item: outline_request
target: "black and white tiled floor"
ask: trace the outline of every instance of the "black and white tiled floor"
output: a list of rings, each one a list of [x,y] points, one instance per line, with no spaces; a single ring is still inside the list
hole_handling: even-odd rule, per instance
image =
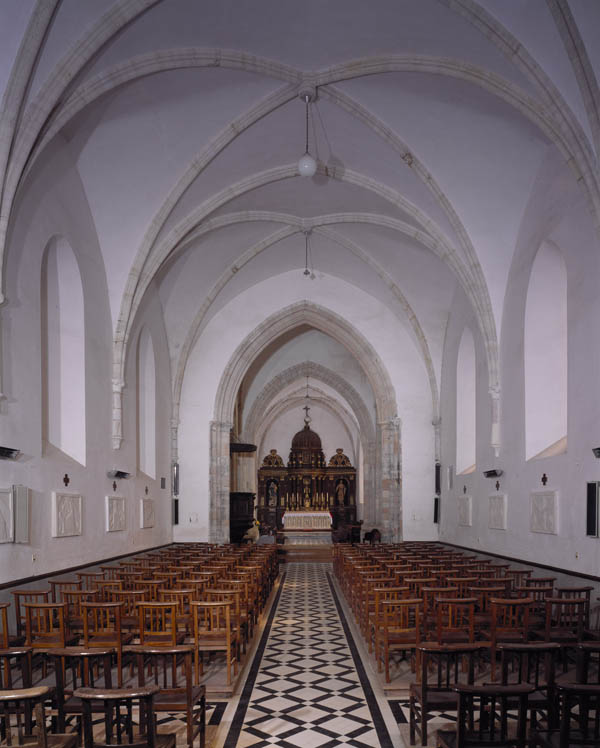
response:
[[[329,575],[329,565],[316,563],[294,563],[289,564],[234,717],[224,748],[258,748],[275,745],[284,748],[328,748],[343,746],[392,748],[393,743],[356,648]]]

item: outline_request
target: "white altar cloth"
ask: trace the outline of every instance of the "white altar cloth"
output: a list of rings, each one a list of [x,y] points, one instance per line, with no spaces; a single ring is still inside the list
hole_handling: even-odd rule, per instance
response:
[[[294,512],[286,511],[282,519],[285,530],[303,529],[307,530],[310,529],[321,530],[330,528],[332,521],[332,517],[330,513],[326,511],[316,512]]]

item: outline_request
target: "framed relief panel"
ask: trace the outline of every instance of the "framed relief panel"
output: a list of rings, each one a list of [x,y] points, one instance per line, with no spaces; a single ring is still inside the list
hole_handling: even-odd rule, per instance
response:
[[[147,498],[142,498],[140,501],[140,528],[149,528],[153,527],[155,523],[154,500]]]
[[[14,510],[13,493],[11,488],[2,488],[0,491],[0,543],[10,543],[14,541]]]
[[[551,534],[557,534],[558,530],[558,495],[556,491],[539,491],[530,493],[530,528],[531,532]]]
[[[458,497],[458,524],[462,526],[472,526],[472,497],[467,495],[462,495]]]
[[[60,537],[77,536],[82,534],[82,496],[78,494],[63,492],[52,492],[52,537]]]
[[[506,530],[506,515],[507,511],[506,500],[506,495],[502,494],[489,495],[489,518],[488,525],[489,529]]]
[[[125,498],[121,496],[111,495],[105,497],[106,507],[106,532],[114,532],[126,530]]]

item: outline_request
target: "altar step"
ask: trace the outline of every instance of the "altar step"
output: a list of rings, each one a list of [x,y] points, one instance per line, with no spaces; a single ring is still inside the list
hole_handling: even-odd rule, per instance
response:
[[[328,563],[332,562],[332,545],[302,545],[297,544],[293,545],[284,545],[282,548],[282,559],[280,555],[280,560],[285,563],[300,562],[309,562]]]

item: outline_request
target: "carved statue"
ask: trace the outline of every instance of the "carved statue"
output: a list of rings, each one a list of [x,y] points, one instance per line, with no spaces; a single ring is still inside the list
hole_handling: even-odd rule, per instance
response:
[[[271,508],[277,506],[278,493],[277,490],[277,483],[274,481],[270,481],[268,489],[268,504]]]
[[[343,505],[345,502],[345,498],[347,490],[346,486],[344,481],[340,480],[336,486],[335,491],[336,497],[336,501],[339,505]]]

